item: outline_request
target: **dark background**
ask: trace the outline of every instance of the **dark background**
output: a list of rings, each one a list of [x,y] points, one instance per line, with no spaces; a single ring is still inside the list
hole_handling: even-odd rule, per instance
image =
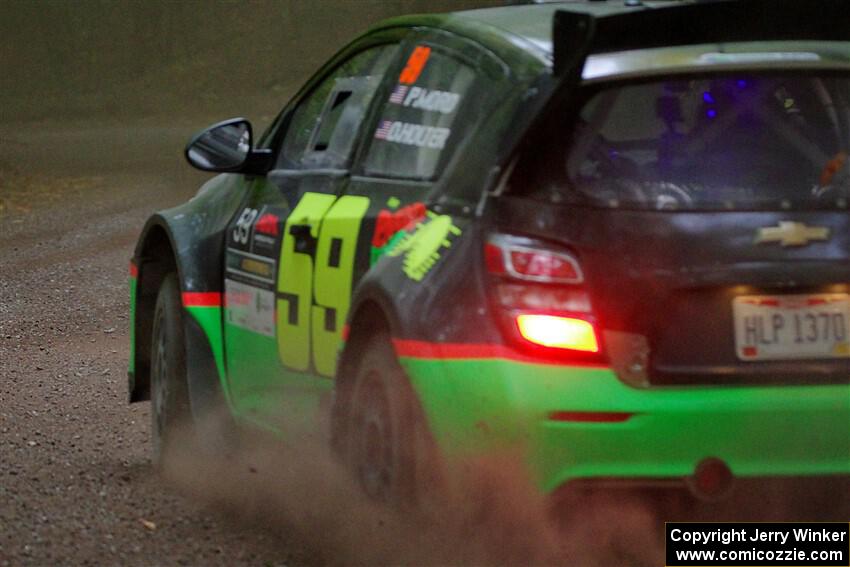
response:
[[[18,122],[42,119],[63,120],[185,116],[200,117],[242,114],[258,120],[276,112],[295,88],[338,49],[381,19],[406,13],[435,12],[508,3],[503,0],[255,0],[230,1],[175,0],[0,0],[0,122]]]

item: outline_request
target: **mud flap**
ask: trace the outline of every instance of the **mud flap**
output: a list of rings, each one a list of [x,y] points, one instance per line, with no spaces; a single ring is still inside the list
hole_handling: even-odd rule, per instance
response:
[[[188,389],[192,415],[195,422],[199,423],[203,418],[224,410],[226,406],[221,383],[214,356],[209,340],[198,322],[192,316],[187,314],[184,318],[185,341],[187,352],[186,360]]]

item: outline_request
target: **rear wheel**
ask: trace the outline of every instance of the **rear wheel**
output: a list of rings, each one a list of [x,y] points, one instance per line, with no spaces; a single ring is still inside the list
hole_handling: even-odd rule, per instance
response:
[[[419,403],[404,371],[398,362],[388,336],[384,333],[377,333],[364,343],[360,359],[356,363],[345,410],[345,423],[343,455],[358,482],[369,497],[391,505],[402,506],[421,504],[424,495],[435,483],[437,476],[435,446],[429,432]]]
[[[156,465],[160,465],[173,447],[178,428],[192,425],[186,374],[186,354],[179,286],[175,273],[169,273],[164,279],[160,287],[154,312],[151,348],[151,405],[153,460]]]

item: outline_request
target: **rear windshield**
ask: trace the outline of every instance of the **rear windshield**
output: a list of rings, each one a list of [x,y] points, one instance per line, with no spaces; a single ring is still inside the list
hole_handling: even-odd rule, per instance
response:
[[[685,78],[605,88],[589,97],[581,109],[567,148],[556,151],[558,184],[549,179],[549,192],[556,186],[560,197],[600,206],[662,210],[845,209],[850,196],[850,80],[842,75],[769,75],[753,73],[695,78]],[[554,174],[551,161],[546,168]]]

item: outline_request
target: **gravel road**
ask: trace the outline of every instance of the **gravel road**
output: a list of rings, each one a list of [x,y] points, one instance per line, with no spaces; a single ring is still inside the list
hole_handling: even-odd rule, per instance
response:
[[[180,147],[191,129],[177,127],[53,126],[45,125],[0,129],[0,566],[37,565],[271,565],[298,563],[280,537],[257,525],[234,520],[163,482],[150,466],[149,403],[127,405],[128,309],[127,269],[132,247],[145,218],[155,209],[186,200],[202,179],[180,163]]]

